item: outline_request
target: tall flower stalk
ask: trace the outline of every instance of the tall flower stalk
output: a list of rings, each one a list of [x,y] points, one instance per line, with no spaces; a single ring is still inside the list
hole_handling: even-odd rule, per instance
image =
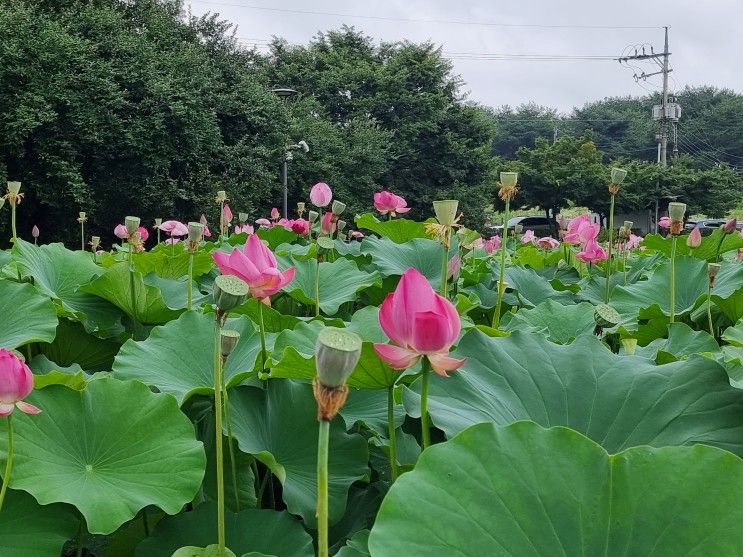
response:
[[[670,227],[670,232],[672,236],[670,263],[670,322],[675,323],[675,283],[676,276],[675,261],[678,236],[682,233],[684,226],[684,217],[686,209],[686,204],[677,202],[670,202],[668,209],[671,222]]]
[[[224,236],[225,224],[225,218],[224,211],[225,203],[227,200],[226,190],[218,190],[215,200],[219,205],[220,210],[219,231],[220,240],[222,240]]]
[[[125,219],[125,226],[128,237],[128,255],[130,283],[130,297],[132,309],[132,316],[134,332],[136,338],[139,325],[137,310],[136,294],[135,285],[135,269],[133,256],[135,251],[139,251],[143,250],[142,239],[139,231],[140,217],[128,216]]]
[[[391,478],[393,482],[397,479],[398,475],[397,450],[396,437],[396,430],[394,412],[394,407],[395,403],[394,398],[394,385],[391,385],[388,389],[388,405],[387,412],[388,424],[389,452],[389,456],[391,471]]]
[[[439,240],[442,244],[443,249],[442,253],[440,287],[439,291],[442,296],[446,298],[448,294],[448,269],[449,261],[448,257],[451,244],[452,231],[457,225],[458,219],[457,215],[459,200],[441,200],[433,202],[434,210],[438,223],[428,224],[426,227],[428,234]]]
[[[708,263],[708,287],[707,310],[708,325],[710,334],[714,337],[716,336],[712,319],[711,304],[712,306],[711,296],[712,288],[713,290],[716,277],[721,267],[720,263]]]
[[[517,185],[518,177],[518,173],[514,172],[501,172],[498,195],[505,203],[503,226],[503,240],[501,246],[497,300],[492,323],[492,328],[498,328],[500,323],[501,310],[503,298],[506,286],[505,281],[505,271],[508,240],[508,226],[510,207],[510,203],[518,191]]]
[[[344,404],[348,395],[348,388],[345,384],[357,363],[361,354],[362,342],[360,336],[344,329],[326,327],[319,332],[315,350],[317,374],[313,382],[313,391],[317,404],[317,418],[319,422],[317,461],[317,486],[318,557],[325,557],[329,556],[328,531],[328,504],[329,498],[328,475],[329,437],[330,424]]]
[[[606,281],[604,301],[608,304],[610,293],[610,282],[612,271],[612,254],[614,226],[614,218],[615,198],[627,173],[626,169],[614,168],[611,171],[611,182],[608,187],[610,195],[609,230],[609,239],[607,255],[608,255],[606,267]]]
[[[187,246],[188,254],[188,269],[187,292],[187,310],[192,310],[193,294],[193,278],[194,256],[200,245],[203,238],[204,228],[203,224],[196,222],[188,222],[188,242]]]
[[[235,511],[239,512],[240,508],[240,504],[237,477],[235,452],[233,440],[228,392],[224,379],[224,369],[228,356],[238,344],[240,337],[240,333],[236,331],[222,328],[220,338],[221,353],[220,382],[223,392],[224,420],[226,424],[228,443],[228,449],[230,461],[233,495],[235,502]]]
[[[81,230],[81,250],[84,251],[86,250],[85,233],[85,222],[87,221],[87,217],[86,212],[80,210],[79,215],[77,220],[80,224]]]
[[[246,301],[249,291],[248,285],[238,277],[227,275],[220,275],[215,279],[213,295],[216,308],[214,334],[214,362],[213,379],[215,403],[215,439],[217,490],[217,508],[218,514],[217,521],[219,556],[225,555],[225,513],[223,435],[223,416],[224,412],[223,401],[223,353],[222,328],[226,321],[229,311]],[[228,334],[227,337],[235,337]]]
[[[3,198],[9,202],[11,207],[11,218],[12,242],[15,244],[17,240],[16,219],[16,208],[21,202],[25,194],[20,193],[21,186],[21,182],[13,181],[9,181],[7,184],[7,192]]]

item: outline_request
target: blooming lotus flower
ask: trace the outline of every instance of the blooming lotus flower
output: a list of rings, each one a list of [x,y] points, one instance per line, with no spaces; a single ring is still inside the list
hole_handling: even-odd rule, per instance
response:
[[[199,221],[203,226],[204,224],[204,229],[203,236],[206,237],[211,237],[212,235],[207,225],[207,219],[204,214],[201,214]]]
[[[359,239],[364,238],[364,234],[361,232],[357,230],[354,230],[350,232],[350,236],[353,238]]]
[[[149,237],[149,231],[145,228],[147,227],[141,227],[141,225],[138,229],[139,234],[142,241],[143,242],[147,241]]]
[[[560,246],[560,242],[557,240],[549,236],[540,238],[536,242],[537,246],[543,249],[550,249],[548,250],[554,249]]]
[[[643,238],[640,236],[632,234],[630,234],[630,236],[627,242],[626,247],[628,249],[633,249],[639,246]]]
[[[246,233],[249,235],[254,233],[254,229],[253,226],[246,224],[242,224],[244,225],[236,225],[233,231],[237,234],[242,233]]]
[[[184,224],[178,221],[174,220],[169,220],[162,223],[159,228],[163,231],[167,233],[172,237],[177,237],[184,236],[188,234],[188,227]]]
[[[664,216],[659,219],[658,224],[659,227],[668,229],[671,225],[671,221],[670,217]]]
[[[410,211],[404,198],[388,191],[382,191],[374,194],[374,206],[382,215],[389,214],[394,217],[398,214],[402,214]]]
[[[489,239],[485,242],[484,247],[485,250],[488,255],[492,254],[495,250],[500,249],[501,245],[501,237],[498,235],[494,235]]]
[[[597,243],[595,239],[592,239],[587,242],[582,251],[576,254],[576,257],[582,261],[589,263],[596,263],[608,259],[608,253]]]
[[[224,223],[228,225],[230,224],[233,218],[233,214],[229,206],[229,204],[225,203],[222,209],[222,218]]]
[[[336,228],[336,224],[333,218],[334,216],[332,212],[327,212],[323,214],[321,225],[321,232],[328,234],[332,234]]]
[[[180,238],[172,237],[170,237],[163,242],[168,245],[173,245],[178,243],[181,241]]]
[[[395,369],[406,369],[415,364],[421,356],[426,356],[435,372],[442,376],[447,376],[447,372],[458,369],[466,360],[449,357],[449,350],[458,337],[461,329],[460,317],[452,303],[434,291],[425,277],[415,269],[409,268],[403,275],[394,292],[388,294],[380,307],[379,322],[386,335],[390,338],[392,344],[375,343],[374,348],[381,359]]]
[[[700,246],[702,240],[701,231],[699,227],[694,227],[687,238],[686,242],[688,247],[692,248],[696,248]]]
[[[222,252],[213,252],[213,257],[222,274],[236,276],[246,282],[250,289],[250,295],[254,298],[268,303],[268,298],[293,280],[296,270],[294,266],[284,271],[280,271],[275,256],[263,243],[257,235],[250,235],[242,249],[236,248],[230,253]]]
[[[0,347],[0,417],[9,416],[15,408],[27,414],[37,414],[42,411],[35,406],[22,400],[33,390],[33,374],[26,364],[11,351]]]
[[[319,182],[312,187],[310,194],[310,199],[313,204],[318,207],[326,207],[332,200],[332,190],[325,182]]]
[[[305,236],[309,234],[310,226],[310,222],[302,218],[297,219],[293,220],[291,226],[291,230],[295,233],[301,236]]]
[[[520,241],[521,241],[522,244],[533,243],[534,243],[536,239],[535,234],[533,230],[527,230],[523,235]]]
[[[118,224],[114,229],[114,235],[121,239],[126,239],[130,236],[129,235],[127,228],[124,224]]]
[[[279,220],[280,216],[280,214],[279,210],[275,207],[274,206],[271,210],[270,215],[272,220],[277,221],[275,220]]]
[[[459,274],[461,267],[461,259],[459,255],[455,255],[455,256],[451,258],[448,262],[447,267],[447,280],[451,279]]]
[[[273,225],[272,224],[270,220],[264,218],[260,218],[255,221],[255,224],[262,226],[264,226],[269,228]]]
[[[600,230],[600,225],[597,223],[592,223],[589,215],[585,214],[572,219],[569,223],[567,230],[563,236],[563,241],[570,244],[585,244],[591,240],[595,240]]]

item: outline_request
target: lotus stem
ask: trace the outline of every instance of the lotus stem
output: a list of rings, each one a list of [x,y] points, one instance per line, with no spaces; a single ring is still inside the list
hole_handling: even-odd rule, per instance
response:
[[[503,234],[501,246],[501,257],[499,269],[498,294],[497,301],[493,317],[492,326],[494,328],[498,328],[500,321],[500,315],[503,297],[505,289],[505,266],[507,250],[508,236],[508,225],[510,205],[510,201],[506,198],[505,205],[503,230]]]
[[[133,261],[133,245],[128,242],[129,254],[128,252],[129,264],[130,286],[130,294],[132,309],[133,331],[135,340],[137,340],[138,326],[137,307],[136,303],[135,280],[135,269]]]
[[[607,266],[605,294],[605,303],[608,305],[610,293],[610,280],[612,272],[612,251],[613,243],[614,221],[614,216],[615,196],[613,193],[610,197],[609,229],[609,240],[607,254]]]
[[[14,245],[17,240],[16,225],[16,203],[14,199],[11,199],[11,219],[12,237],[12,241]]]
[[[220,557],[225,557],[225,507],[223,457],[222,428],[223,409],[222,404],[222,384],[221,330],[219,317],[216,318],[214,332],[214,386],[215,408],[215,434],[217,490],[217,510],[218,516],[217,520],[218,534],[218,553]]]
[[[159,227],[157,227],[157,245],[160,245],[161,241],[161,231]]]
[[[8,440],[7,459],[5,469],[2,480],[2,487],[0,490],[0,513],[2,510],[4,501],[8,486],[10,482],[13,464],[13,455],[14,451],[13,446],[13,438],[12,415],[11,413],[7,418],[7,430]]]
[[[394,385],[389,387],[388,392],[388,433],[390,446],[389,447],[389,456],[391,468],[391,477],[393,482],[398,478],[398,469],[396,449],[396,430],[394,416]]]
[[[430,431],[428,411],[428,393],[429,379],[431,367],[430,363],[425,356],[422,361],[421,408],[421,428],[423,449],[425,450],[430,444]]]
[[[226,424],[228,440],[228,449],[231,467],[231,475],[233,492],[235,500],[235,512],[240,512],[240,506],[236,467],[236,463],[233,439],[231,423],[229,398],[228,397],[228,390],[225,385],[223,394],[224,398],[224,415]],[[224,360],[222,363],[222,374],[224,369]],[[220,382],[225,383],[222,379]]]
[[[84,221],[81,220],[81,249],[82,251],[86,251],[85,246],[85,240],[84,225]]]
[[[447,297],[448,277],[448,245],[449,231],[447,230],[443,239],[443,254],[442,258],[441,279],[440,291],[441,295],[445,298]]]
[[[316,260],[315,281],[315,317],[320,317],[320,257],[318,253]]]
[[[328,534],[328,468],[329,436],[330,420],[320,420],[319,425],[317,471],[317,482],[318,486],[317,503],[318,537],[318,557],[329,557]]]
[[[78,533],[76,541],[77,548],[76,551],[76,557],[82,557],[85,552],[85,529],[84,518],[80,514],[80,519]]]
[[[262,372],[265,373],[266,369],[267,355],[266,344],[266,340],[264,318],[264,303],[259,300],[259,326],[260,332],[261,348]]]
[[[677,235],[672,235],[672,242],[670,262],[670,323],[675,323],[675,261],[677,242]]]
[[[707,312],[708,323],[710,334],[714,339],[715,335],[714,328],[712,319],[711,304],[711,299],[712,281],[709,279],[708,284]]]
[[[193,274],[194,258],[194,254],[193,250],[189,250],[188,272],[187,293],[187,310],[192,310],[193,292]]]
[[[148,515],[146,507],[142,509],[142,517],[144,533],[145,533],[145,537],[149,537],[150,532],[149,527],[148,519]]]

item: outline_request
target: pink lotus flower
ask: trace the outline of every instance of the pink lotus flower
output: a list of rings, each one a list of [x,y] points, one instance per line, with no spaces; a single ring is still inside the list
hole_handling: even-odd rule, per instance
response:
[[[26,364],[11,351],[0,347],[0,417],[10,416],[15,407],[27,414],[37,414],[42,411],[35,406],[22,400],[33,391],[33,374]]]
[[[274,206],[271,210],[270,215],[272,220],[277,221],[275,220],[279,220],[280,216],[280,214],[279,210],[275,207]]]
[[[237,234],[242,233],[246,233],[249,235],[254,233],[254,229],[253,226],[246,224],[242,225],[236,225],[234,228],[234,232]]]
[[[410,211],[404,198],[388,191],[382,191],[374,194],[374,206],[382,215],[389,214],[394,217],[398,214],[402,214]]]
[[[549,250],[558,248],[560,245],[559,241],[549,236],[540,238],[536,242],[537,246],[543,249]]]
[[[222,218],[225,225],[229,225],[231,222],[233,218],[233,214],[229,206],[226,202],[223,206],[222,211]]]
[[[208,227],[207,223],[207,219],[203,213],[198,221],[203,225],[204,225],[204,231],[203,233],[204,237],[211,237],[212,235]]]
[[[357,230],[353,230],[350,234],[351,237],[356,239],[360,239],[364,238],[364,234],[361,232]]]
[[[179,243],[181,240],[179,238],[171,237],[167,239],[163,242],[167,245],[173,245]]]
[[[263,243],[257,235],[250,235],[242,249],[236,248],[230,253],[220,252],[213,252],[213,257],[222,274],[236,276],[246,282],[250,289],[250,294],[253,298],[269,303],[267,299],[293,280],[296,270],[294,266],[282,272],[278,268],[277,260],[274,255]]]
[[[533,230],[527,230],[523,235],[521,239],[521,244],[534,243],[536,239],[535,234]]]
[[[124,224],[118,224],[114,229],[114,235],[121,239],[128,239],[129,236],[127,228]]]
[[[451,279],[459,274],[461,267],[461,259],[459,255],[455,255],[455,256],[451,258],[448,262],[447,267],[447,280]]]
[[[40,231],[37,225],[33,225],[31,233],[33,238],[39,238],[40,234]]]
[[[664,216],[659,219],[658,224],[659,227],[668,229],[671,225],[671,221],[670,217]]]
[[[326,207],[332,200],[332,190],[325,182],[319,182],[312,187],[310,194],[310,199],[313,204],[318,207]]]
[[[184,224],[178,221],[174,220],[164,221],[159,227],[159,229],[167,233],[172,237],[177,237],[184,236],[188,234],[188,227]]]
[[[597,243],[595,239],[592,239],[587,242],[582,251],[576,254],[576,257],[582,261],[588,263],[596,263],[608,259],[608,253]]]
[[[309,221],[302,218],[297,219],[293,220],[291,226],[291,230],[295,233],[301,236],[305,236],[309,235],[310,225]]]
[[[688,247],[693,248],[698,248],[701,244],[702,238],[701,231],[699,227],[694,227],[688,236],[686,242]]]
[[[147,241],[149,237],[149,231],[145,228],[147,227],[141,227],[141,225],[138,229],[139,234],[142,241],[143,242]]]
[[[627,242],[626,247],[628,249],[633,249],[638,247],[643,239],[643,237],[630,233],[630,236]]]
[[[255,221],[255,224],[269,228],[273,225],[272,224],[268,219],[262,218],[260,218]]]
[[[488,255],[492,254],[495,250],[500,249],[501,245],[501,237],[498,235],[494,235],[489,239],[485,242],[484,247],[485,250]]]
[[[333,217],[335,216],[329,211],[324,213],[322,218],[321,225],[321,231],[326,234],[332,234],[336,228],[336,224]]]
[[[396,289],[387,296],[380,307],[379,318],[380,325],[393,344],[374,343],[374,347],[379,357],[395,369],[406,369],[415,364],[421,356],[427,357],[434,371],[441,376],[447,376],[447,372],[458,369],[467,360],[452,358],[449,354],[450,347],[458,338],[461,328],[459,315],[451,302],[434,291],[425,277],[415,269],[409,268],[403,275]]]
[[[592,223],[589,215],[583,214],[571,220],[568,225],[568,229],[563,236],[563,241],[570,244],[585,244],[590,241],[596,239],[600,230],[600,224],[596,223]]]

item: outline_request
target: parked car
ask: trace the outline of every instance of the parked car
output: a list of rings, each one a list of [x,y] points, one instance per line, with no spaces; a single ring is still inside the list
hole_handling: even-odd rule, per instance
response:
[[[690,220],[686,222],[685,227],[686,230],[690,230],[696,227],[699,227],[702,235],[707,235],[712,233],[716,229],[726,224],[727,219],[704,219],[700,220]],[[743,229],[743,222],[738,222],[736,226],[739,231]]]
[[[531,215],[515,217],[508,220],[508,230],[512,232],[517,225],[522,226],[522,233],[532,229],[537,236],[546,236],[551,234],[555,234],[558,227],[556,221],[548,219],[544,216]],[[494,232],[502,235],[502,225],[490,226]]]

